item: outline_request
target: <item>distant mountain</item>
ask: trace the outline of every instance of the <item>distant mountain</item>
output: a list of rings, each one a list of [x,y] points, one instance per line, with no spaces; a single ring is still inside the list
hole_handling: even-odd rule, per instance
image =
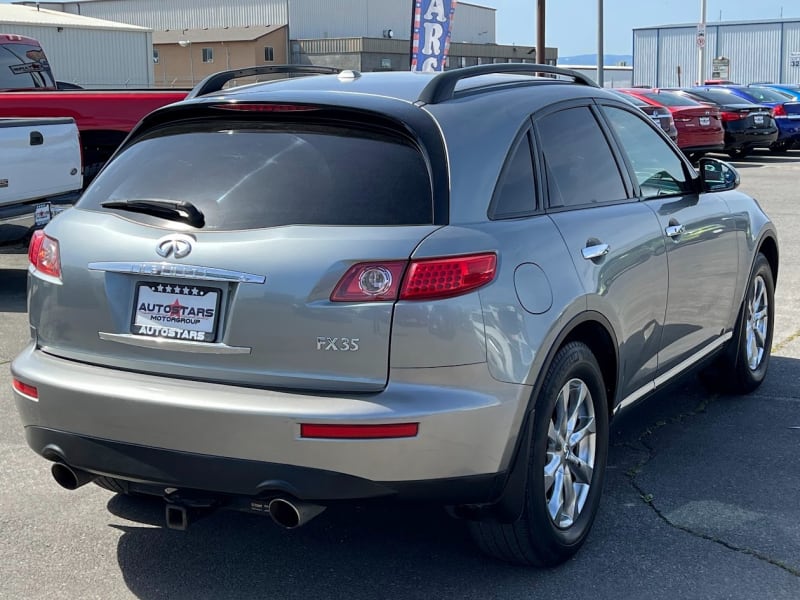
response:
[[[597,54],[587,54],[565,57],[559,57],[558,64],[566,66],[571,65],[597,65]],[[633,55],[628,55],[606,54],[604,58],[604,64],[607,66],[615,66],[623,62],[630,66],[633,64]]]

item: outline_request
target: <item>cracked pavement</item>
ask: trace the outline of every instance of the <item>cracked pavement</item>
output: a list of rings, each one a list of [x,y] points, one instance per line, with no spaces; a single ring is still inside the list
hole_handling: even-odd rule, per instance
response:
[[[775,352],[765,384],[749,397],[733,397],[710,392],[696,377],[677,383],[614,419],[605,490],[598,517],[586,544],[575,558],[556,570],[536,570],[506,565],[485,558],[474,548],[463,523],[448,518],[439,506],[334,506],[304,528],[290,532],[279,530],[265,517],[219,512],[180,532],[163,529],[164,508],[160,502],[119,497],[90,485],[69,493],[52,482],[47,464],[28,449],[10,396],[8,362],[28,341],[25,307],[25,247],[0,246],[0,490],[0,598],[145,598],[346,598],[581,599],[799,599],[800,590],[800,322],[800,224],[795,191],[800,165],[800,151],[785,157],[760,156],[742,163],[743,190],[757,196],[780,228],[782,257],[776,301]]]

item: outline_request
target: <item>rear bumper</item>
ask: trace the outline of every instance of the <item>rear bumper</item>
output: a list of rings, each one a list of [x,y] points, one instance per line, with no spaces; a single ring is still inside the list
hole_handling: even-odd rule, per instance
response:
[[[38,389],[38,401],[14,391],[17,408],[33,450],[51,460],[61,460],[79,469],[122,479],[164,486],[255,496],[265,489],[264,482],[279,481],[274,487],[308,501],[393,495],[429,495],[425,490],[451,488],[450,502],[475,502],[470,486],[450,486],[451,480],[476,481],[485,486],[508,468],[531,389],[527,386],[500,383],[491,378],[486,364],[425,370],[426,384],[403,382],[403,377],[421,376],[413,370],[395,370],[383,393],[346,395],[300,394],[206,383],[125,372],[57,358],[30,346],[12,363],[14,377]],[[378,424],[419,422],[417,437],[397,439],[355,440],[310,439],[301,437],[299,424]]]
[[[725,148],[724,144],[709,144],[705,145],[699,145],[684,147],[679,148],[684,154],[688,154],[698,152],[720,152]]]
[[[778,139],[778,131],[774,128],[761,130],[752,130],[744,132],[726,131],[725,140],[725,150],[733,150],[742,148],[761,147],[767,147]]]
[[[779,129],[779,135],[777,139],[781,141],[800,141],[800,119],[788,118],[779,118],[774,119]]]

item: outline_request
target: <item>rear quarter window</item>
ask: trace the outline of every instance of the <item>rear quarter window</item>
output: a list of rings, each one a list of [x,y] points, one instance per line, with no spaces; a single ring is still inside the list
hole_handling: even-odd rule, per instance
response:
[[[190,201],[206,216],[204,230],[254,229],[290,225],[425,225],[433,223],[433,200],[428,166],[418,148],[400,136],[338,127],[293,126],[289,124],[259,126],[250,122],[245,124],[208,124],[165,128],[151,134],[127,148],[110,163],[83,196],[78,206],[86,209],[115,211],[101,206],[104,202],[145,199]],[[157,217],[124,212],[125,218],[150,222]]]

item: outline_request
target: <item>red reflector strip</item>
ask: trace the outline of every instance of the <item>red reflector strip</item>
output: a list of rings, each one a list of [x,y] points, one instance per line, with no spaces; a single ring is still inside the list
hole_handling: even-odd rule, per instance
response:
[[[403,423],[401,424],[364,425],[339,425],[301,424],[301,437],[306,438],[331,439],[387,439],[416,437],[418,433],[419,423]]]
[[[28,385],[14,378],[12,381],[12,385],[14,389],[18,392],[22,394],[33,398],[38,399],[38,391],[36,387]]]

